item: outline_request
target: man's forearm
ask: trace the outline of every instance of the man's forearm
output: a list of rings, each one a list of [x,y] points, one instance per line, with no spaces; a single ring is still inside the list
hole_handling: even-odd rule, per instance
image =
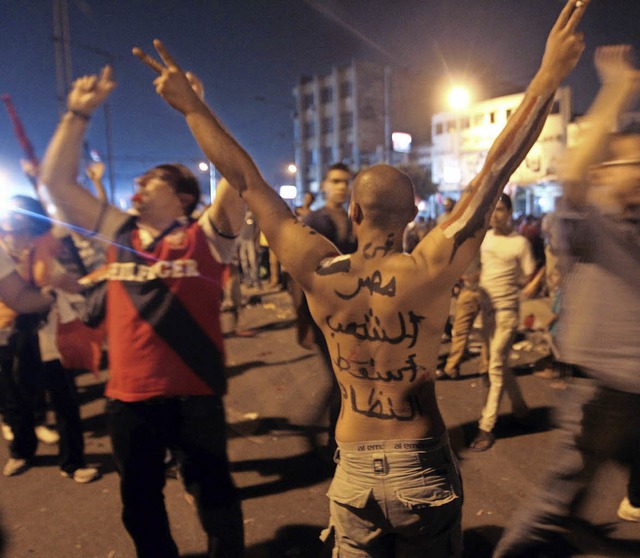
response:
[[[60,192],[64,194],[69,183],[75,184],[80,160],[80,155],[87,127],[88,121],[68,111],[62,117],[50,142],[40,169],[40,180],[51,190],[53,195],[57,197]]]
[[[87,124],[87,120],[68,111],[62,118],[48,146],[42,165],[40,176],[40,187],[45,189],[44,195],[49,195],[55,205],[61,213],[62,220],[84,228],[88,231],[94,231],[103,204],[84,188],[77,183],[77,175]]]
[[[0,298],[11,308],[20,313],[41,313],[47,311],[54,301],[53,296],[32,287],[14,271],[0,280]]]
[[[251,197],[258,197],[265,202],[268,200],[278,205],[269,204],[269,210],[273,211],[275,207],[287,215],[291,213],[289,209],[277,193],[265,182],[251,157],[237,141],[222,125],[218,119],[208,106],[201,102],[198,106],[187,112],[184,117],[190,129],[202,151],[226,179],[240,194],[246,200]],[[252,211],[258,216],[268,209],[265,203],[253,203]]]
[[[581,125],[585,132],[579,134],[577,145],[569,151],[561,170],[561,179],[564,183],[577,185],[582,191],[583,187],[580,183],[584,182],[589,166],[601,159],[606,144],[605,137],[614,130],[620,114],[628,107],[628,101],[633,97],[633,88],[631,82],[622,80],[606,84],[600,89],[598,94]],[[570,189],[565,188],[565,193],[572,196]],[[582,195],[576,196],[582,200]]]

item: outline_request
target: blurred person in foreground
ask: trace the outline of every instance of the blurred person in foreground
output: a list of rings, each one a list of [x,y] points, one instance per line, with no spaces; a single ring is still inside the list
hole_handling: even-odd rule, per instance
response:
[[[329,491],[331,519],[323,538],[335,532],[334,556],[373,557],[461,556],[461,524],[462,492],[459,474],[435,395],[435,371],[442,329],[448,313],[451,288],[477,252],[489,222],[490,215],[508,179],[539,134],[562,79],[573,69],[584,47],[581,35],[574,31],[584,12],[584,4],[569,0],[550,33],[543,61],[522,102],[492,147],[481,173],[469,185],[450,217],[423,239],[410,256],[402,251],[403,230],[416,214],[413,186],[408,176],[387,165],[376,165],[358,174],[353,184],[349,214],[358,243],[356,253],[342,256],[334,245],[295,218],[289,207],[263,179],[251,158],[190,88],[187,77],[159,41],[154,42],[163,64],[135,48],[134,53],[159,74],[154,83],[157,91],[168,103],[181,112],[204,153],[241,194],[287,270],[306,292],[312,316],[325,335],[341,392],[342,406],[336,429],[336,472]]]
[[[171,535],[163,494],[165,479],[165,456],[168,449],[175,456],[187,492],[194,498],[202,526],[208,538],[208,557],[240,558],[243,554],[243,522],[239,498],[231,477],[227,453],[223,399],[226,389],[223,337],[219,318],[223,270],[236,251],[235,239],[243,222],[246,207],[236,192],[222,179],[215,200],[197,221],[190,218],[201,197],[196,177],[183,165],[166,163],[150,169],[137,180],[137,191],[133,198],[136,215],[129,215],[89,194],[76,180],[84,137],[92,114],[105,101],[115,86],[109,66],[98,76],[85,76],[75,81],[67,98],[67,108],[49,144],[41,169],[40,182],[67,221],[112,242],[107,255],[108,272],[106,313],[110,374],[105,391],[107,423],[120,480],[123,522],[135,545],[139,558],[177,558],[179,552]],[[199,91],[199,82],[190,77],[190,86]]]
[[[618,514],[623,519],[640,522],[640,343],[640,165],[640,127],[614,132],[620,117],[640,92],[640,71],[632,67],[630,46],[600,47],[596,53],[596,65],[602,86],[586,118],[579,142],[568,154],[561,175],[564,188],[563,206],[558,215],[563,245],[563,265],[567,267],[560,319],[559,344],[564,360],[575,365],[575,377],[571,379],[558,408],[557,446],[540,488],[515,517],[496,549],[494,558],[554,555],[554,538],[566,528],[571,516],[578,513],[589,484],[599,466],[606,460],[619,459],[632,465],[627,497],[621,502]]]

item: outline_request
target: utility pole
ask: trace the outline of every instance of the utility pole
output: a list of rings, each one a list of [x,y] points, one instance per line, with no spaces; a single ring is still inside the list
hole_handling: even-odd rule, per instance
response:
[[[52,0],[53,4],[53,16],[54,38],[56,81],[56,97],[58,104],[58,108],[61,116],[66,110],[66,95],[72,81],[72,67],[70,47],[70,37],[67,0]]]
[[[70,31],[67,0],[52,0],[53,6],[53,17],[56,81],[56,95],[60,116],[66,112],[66,97],[73,80]],[[115,203],[115,172],[113,158],[111,117],[109,104],[105,103],[104,108],[107,161],[107,171],[109,179],[109,191],[111,203]],[[101,49],[86,46],[85,49],[105,57],[109,64],[113,67],[114,56],[110,53]]]

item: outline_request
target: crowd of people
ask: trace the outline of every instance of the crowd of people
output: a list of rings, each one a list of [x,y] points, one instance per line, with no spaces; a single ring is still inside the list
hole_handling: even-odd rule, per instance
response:
[[[195,176],[177,162],[155,166],[139,177],[132,212],[123,212],[77,182],[88,122],[116,87],[110,68],[75,81],[36,178],[36,197],[17,199],[0,232],[0,319],[0,404],[11,455],[2,472],[8,478],[27,472],[37,446],[48,394],[56,419],[61,473],[81,484],[99,479],[100,472],[84,462],[82,432],[73,378],[75,368],[96,369],[103,347],[108,349],[109,377],[105,390],[107,423],[120,483],[123,522],[140,557],[178,557],[163,497],[168,452],[173,458],[207,536],[209,557],[242,557],[244,546],[242,506],[230,472],[225,426],[225,350],[220,318],[224,286],[240,312],[239,283],[253,290],[286,282],[298,313],[298,343],[317,348],[334,383],[327,401],[331,418],[329,445],[337,467],[328,492],[331,519],[320,537],[334,540],[334,556],[462,557],[462,480],[436,397],[436,379],[458,378],[469,334],[477,315],[481,315],[483,346],[480,368],[489,389],[470,451],[488,451],[496,442],[493,432],[505,391],[517,418],[525,419],[529,410],[509,364],[509,352],[520,323],[520,300],[543,290],[554,302],[554,361],[568,366],[563,412],[559,420],[557,458],[550,464],[545,484],[506,531],[495,552],[496,557],[552,555],[553,534],[574,509],[599,464],[611,456],[630,464],[630,481],[617,513],[623,519],[640,522],[640,394],[639,375],[640,296],[637,278],[640,271],[640,129],[616,130],[621,116],[640,93],[640,72],[632,66],[629,47],[601,47],[595,62],[602,84],[577,147],[569,152],[561,176],[565,195],[553,219],[513,221],[511,198],[504,191],[508,180],[539,136],[559,85],[577,64],[585,46],[578,26],[589,1],[568,0],[549,34],[541,64],[522,101],[489,151],[484,166],[456,201],[447,197],[441,217],[418,220],[412,180],[392,166],[380,164],[353,173],[343,162],[330,166],[323,182],[324,206],[315,210],[313,194],[294,213],[265,181],[254,163],[205,102],[201,83],[190,71],[185,73],[159,40],[154,42],[159,60],[136,48],[133,53],[156,74],[155,91],[181,115],[204,153],[222,175],[213,204],[195,214],[201,195]],[[438,368],[439,351],[448,320],[452,292],[457,298],[449,358]],[[56,207],[55,219],[72,225],[72,233],[53,231],[44,207]]]

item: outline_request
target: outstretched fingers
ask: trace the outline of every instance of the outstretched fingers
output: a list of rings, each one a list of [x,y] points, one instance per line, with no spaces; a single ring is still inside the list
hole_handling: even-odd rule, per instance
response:
[[[561,17],[564,21],[561,26],[561,27],[570,32],[574,32],[584,15],[586,8],[589,3],[589,0],[570,0],[561,13]]]
[[[178,65],[173,58],[169,53],[160,40],[156,39],[152,42],[155,48],[167,68],[171,68],[180,69]]]
[[[100,86],[104,89],[109,91],[113,89],[116,85],[113,79],[113,71],[111,65],[106,65],[102,70],[99,77],[98,82]]]
[[[154,71],[159,74],[163,72],[165,68],[164,68],[162,64],[147,54],[141,49],[137,47],[132,48],[132,53],[140,60],[148,66]]]

